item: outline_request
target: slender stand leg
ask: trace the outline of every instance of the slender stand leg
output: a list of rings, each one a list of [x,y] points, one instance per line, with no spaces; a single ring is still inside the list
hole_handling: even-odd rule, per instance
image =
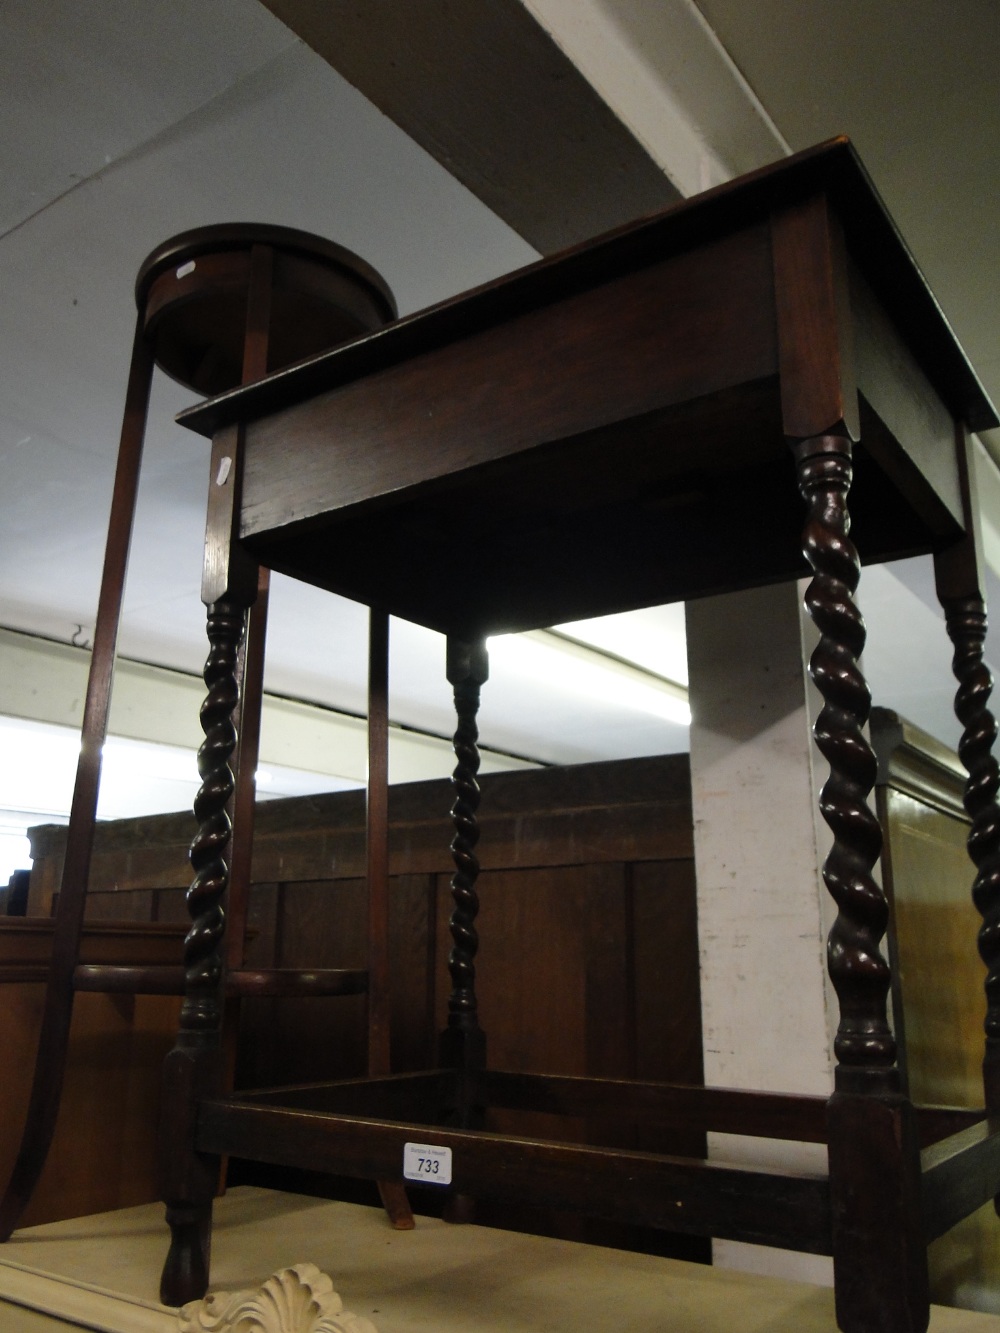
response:
[[[388,1074],[391,1066],[389,992],[388,914],[388,673],[389,617],[387,613],[373,609],[369,613],[368,743],[368,769],[366,811],[366,846],[368,901],[368,1072],[372,1075]]]
[[[828,1109],[830,1176],[838,1325],[849,1333],[922,1333],[929,1320],[926,1254],[921,1225],[919,1155],[912,1105],[900,1093],[895,1044],[885,1012],[891,974],[879,947],[887,925],[887,903],[871,873],[881,851],[880,827],[866,804],[877,772],[874,757],[863,732],[871,700],[857,661],[865,643],[865,625],[854,603],[860,563],[850,538],[847,496],[852,477],[851,440],[828,434],[794,444],[801,493],[810,506],[802,546],[815,575],[806,594],[806,605],[822,636],[810,663],[810,672],[825,701],[815,728],[817,745],[830,765],[830,776],[820,795],[820,808],[834,835],[834,845],[822,871],[839,911],[828,941],[828,967],[840,1004],[835,1091]]]
[[[229,810],[235,782],[230,764],[238,740],[232,718],[238,702],[236,662],[245,622],[245,608],[233,599],[213,604],[208,612],[208,635],[211,647],[204,674],[208,693],[200,715],[205,739],[199,751],[199,771],[203,781],[194,805],[199,828],[190,851],[195,877],[186,897],[192,922],[184,947],[185,993],[176,1045],[165,1063],[161,1123],[162,1186],[172,1240],[161,1280],[161,1299],[167,1305],[180,1305],[203,1296],[208,1284],[211,1210],[219,1175],[219,1159],[194,1150],[194,1121],[199,1099],[219,1091],[222,1074],[221,1045],[224,921],[223,904],[229,880],[229,855],[232,828]]]
[[[249,613],[244,644],[237,668],[239,695],[233,812],[233,834],[229,890],[226,903],[227,918],[225,962],[227,971],[243,967],[251,891],[252,852],[256,794],[256,771],[258,767],[270,578],[270,570],[261,566],[257,571],[257,592]],[[257,244],[251,248],[251,265],[244,339],[241,383],[245,385],[265,376],[268,368],[274,260],[272,248]],[[239,1030],[240,999],[233,997],[227,1001],[223,1024],[225,1090],[230,1091],[235,1083]],[[220,1171],[220,1189],[225,1189],[226,1159]]]
[[[54,1134],[61,1097],[73,1003],[73,974],[78,959],[99,791],[102,749],[106,738],[114,664],[134,516],[153,365],[152,353],[144,338],[141,312],[135,331],[84,714],[81,745],[67,836],[67,844],[55,921],[53,947],[29,1107],[18,1156],[0,1207],[0,1240],[8,1240],[39,1181]]]
[[[388,807],[388,678],[389,614],[372,608],[369,614],[368,753],[368,773],[366,819],[368,916],[368,1073],[377,1077],[391,1072],[390,971],[388,944],[389,918]],[[403,1181],[397,1178],[377,1181],[381,1201],[392,1226],[399,1230],[413,1229],[414,1221]]]
[[[257,591],[249,613],[245,642],[237,673],[239,693],[237,754],[236,758],[230,895],[228,905],[226,968],[242,967],[249,902],[256,786],[255,777],[259,753],[270,571],[262,567],[256,571]],[[266,376],[268,368],[274,256],[270,246],[256,245],[251,248],[251,268],[244,339],[241,384],[246,385]],[[235,1061],[236,1014],[230,1028],[233,1039],[232,1065]]]

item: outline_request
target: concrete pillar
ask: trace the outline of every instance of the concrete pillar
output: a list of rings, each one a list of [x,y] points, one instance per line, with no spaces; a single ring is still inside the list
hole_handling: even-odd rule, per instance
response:
[[[710,1085],[829,1095],[833,1081],[832,1039],[836,1024],[836,1003],[826,975],[825,937],[834,913],[819,872],[830,841],[816,808],[816,762],[820,784],[827,769],[811,740],[814,691],[804,666],[815,636],[794,583],[690,602],[686,613],[692,713],[691,763],[700,953],[705,1081]],[[719,1265],[814,1281],[833,1282],[829,1259],[716,1240],[713,1259]],[[711,1134],[708,1153],[712,1159],[777,1165],[826,1172],[826,1148]]]

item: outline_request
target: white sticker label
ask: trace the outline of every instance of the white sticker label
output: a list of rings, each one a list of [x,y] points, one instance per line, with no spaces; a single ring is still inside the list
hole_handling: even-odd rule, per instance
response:
[[[405,1179],[444,1186],[450,1184],[452,1179],[452,1153],[451,1148],[406,1142],[404,1146],[403,1163],[403,1175]]]
[[[232,458],[229,456],[225,456],[220,460],[216,480],[217,486],[223,486],[227,480],[229,476],[232,464]]]
[[[182,279],[195,271],[196,264],[193,260],[185,263],[179,266],[176,271],[176,279]]]

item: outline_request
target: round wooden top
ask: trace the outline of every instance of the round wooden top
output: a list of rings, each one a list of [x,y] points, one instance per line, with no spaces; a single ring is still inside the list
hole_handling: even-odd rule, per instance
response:
[[[268,370],[277,370],[382,326],[397,315],[392,292],[378,273],[355,254],[330,241],[292,228],[240,223],[208,226],[182,233],[159,245],[142,264],[136,280],[136,300],[159,367],[179,382],[209,397],[240,385],[252,247],[260,245],[271,247],[274,257],[269,335]]]

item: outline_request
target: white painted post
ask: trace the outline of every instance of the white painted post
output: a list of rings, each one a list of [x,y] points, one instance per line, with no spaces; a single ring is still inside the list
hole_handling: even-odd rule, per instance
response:
[[[829,842],[817,812],[814,755],[823,781],[826,769],[811,740],[811,688],[805,665],[811,631],[796,584],[787,584],[690,602],[686,612],[692,714],[691,761],[705,1075],[707,1085],[826,1095],[832,1091],[836,1008],[826,975],[825,937],[832,914],[819,870]],[[829,1259],[716,1240],[712,1256],[717,1265],[832,1284]],[[826,1171],[824,1147],[710,1134],[709,1154],[712,1159]]]

